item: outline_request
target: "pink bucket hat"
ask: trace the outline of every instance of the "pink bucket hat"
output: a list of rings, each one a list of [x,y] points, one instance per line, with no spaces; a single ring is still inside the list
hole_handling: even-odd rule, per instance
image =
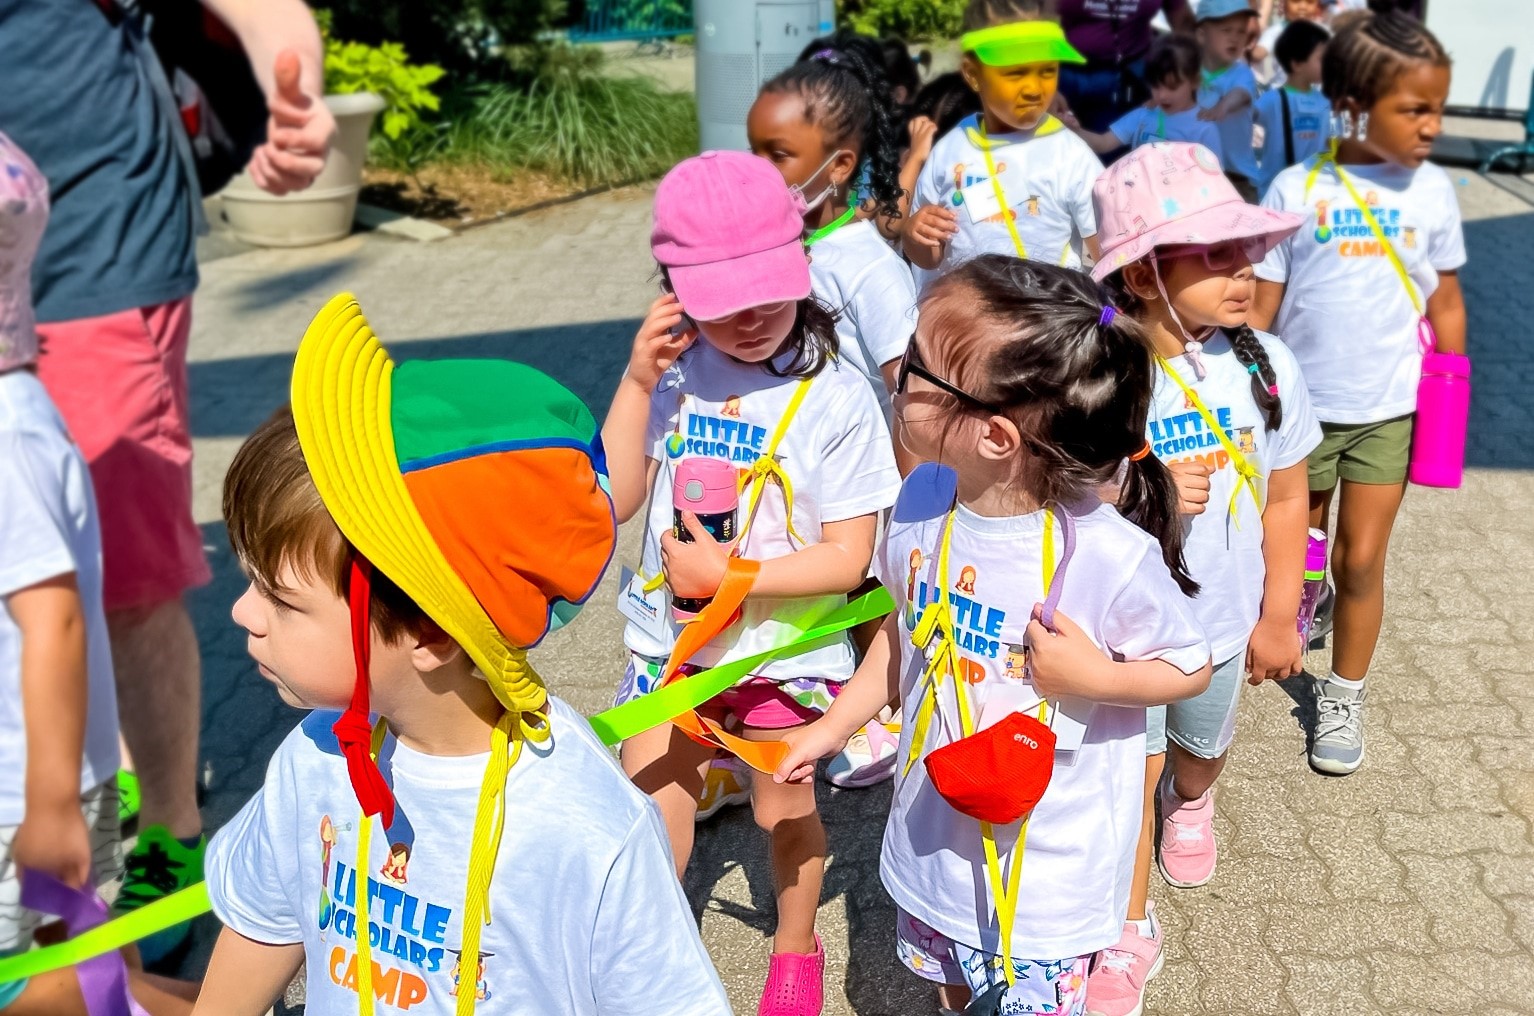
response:
[[[698,320],[718,320],[752,307],[805,299],[812,289],[804,240],[803,199],[790,191],[781,173],[771,162],[746,152],[708,151],[679,163],[663,178],[656,192],[651,243],[655,259],[666,269],[673,288],[689,316]]]
[[[38,353],[38,339],[31,293],[31,269],[49,214],[48,188],[45,178],[22,150],[0,131],[0,373],[34,362]]]
[[[1091,276],[1099,281],[1130,263],[1147,257],[1160,245],[1209,244],[1262,236],[1267,251],[1298,230],[1304,218],[1297,214],[1280,212],[1246,203],[1224,175],[1218,158],[1205,146],[1180,142],[1157,142],[1139,147],[1107,169],[1094,184],[1093,193],[1101,252]]]

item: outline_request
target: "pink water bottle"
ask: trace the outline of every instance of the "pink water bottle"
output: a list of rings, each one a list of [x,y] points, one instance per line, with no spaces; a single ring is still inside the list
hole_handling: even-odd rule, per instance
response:
[[[1326,587],[1327,537],[1325,533],[1316,529],[1309,529],[1306,555],[1302,597],[1297,622],[1302,648],[1309,647],[1316,611]]]
[[[703,457],[691,457],[678,462],[673,479],[674,536],[681,542],[692,542],[693,538],[681,520],[683,511],[692,511],[716,542],[727,543],[735,539],[739,499],[736,469],[723,460]],[[695,598],[672,597],[672,613],[677,620],[687,620],[706,607],[713,597]]]
[[[1445,488],[1460,488],[1462,479],[1470,400],[1470,359],[1460,353],[1426,352],[1423,358],[1423,370],[1418,392],[1417,412],[1413,432],[1409,478],[1414,484]]]

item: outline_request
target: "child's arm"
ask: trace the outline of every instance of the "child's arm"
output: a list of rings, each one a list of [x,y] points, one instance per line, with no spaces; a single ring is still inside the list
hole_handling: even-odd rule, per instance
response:
[[[1112,705],[1135,707],[1157,705],[1194,697],[1206,689],[1213,669],[1209,660],[1193,672],[1184,672],[1168,661],[1157,659],[1129,662],[1116,662],[1100,650],[1080,627],[1058,610],[1054,616],[1057,632],[1052,633],[1038,620],[1038,607],[1027,629],[1032,662],[1031,669],[1034,688],[1046,698],[1075,697]]]
[[[1228,92],[1212,107],[1200,109],[1198,119],[1212,121],[1222,120],[1237,113],[1253,104],[1253,96],[1244,88],[1235,88]]]
[[[1262,514],[1264,559],[1266,572],[1260,617],[1249,641],[1246,663],[1252,685],[1267,679],[1280,680],[1300,673],[1303,669],[1303,649],[1298,638],[1296,621],[1303,587],[1310,496],[1306,460],[1273,472],[1268,479],[1268,500]]]
[[[1467,339],[1467,318],[1463,294],[1457,271],[1439,272],[1439,285],[1427,302],[1426,313],[1436,335],[1436,350],[1440,352],[1465,354]]]
[[[257,942],[224,927],[217,939],[193,1016],[262,1016],[282,994],[304,962],[305,952],[302,944],[271,945]]]
[[[628,367],[620,382],[602,430],[602,440],[607,460],[615,513],[620,523],[628,521],[643,507],[659,464],[649,457],[646,443],[651,397],[662,375],[696,339],[696,332],[689,327],[676,334],[671,332],[686,320],[680,303],[673,294],[663,294],[653,302],[635,338]]]
[[[877,228],[888,241],[901,239],[903,225],[910,213],[911,200],[936,138],[937,124],[930,117],[918,116],[909,122],[910,146],[905,153],[899,175],[900,196],[898,203],[901,218],[894,219],[884,216],[877,217]]]
[[[822,596],[849,592],[862,583],[872,558],[877,518],[873,513],[851,519],[823,523],[821,541],[784,556],[762,561],[750,596],[766,598],[792,598]],[[717,543],[691,512],[683,512],[683,520],[694,541],[684,544],[668,531],[661,536],[663,571],[674,596],[697,599],[714,595],[722,582],[732,545]]]
[[[1112,131],[1097,133],[1085,129],[1072,111],[1067,107],[1061,109],[1058,115],[1060,120],[1083,140],[1097,155],[1107,155],[1126,144]]]
[[[958,231],[958,219],[954,212],[939,205],[929,204],[921,207],[905,221],[902,231],[902,247],[907,258],[916,266],[928,270],[936,269],[944,257],[948,243]]]
[[[71,887],[84,887],[90,879],[92,856],[89,834],[80,805],[81,762],[84,748],[88,693],[86,617],[73,572],[25,588],[6,596],[6,605],[21,636],[21,689],[26,739],[25,812],[11,850],[18,866],[50,874]]]
[[[842,751],[851,736],[870,721],[899,694],[900,660],[898,641],[900,634],[899,613],[898,609],[886,617],[855,673],[820,719],[802,728],[788,732],[782,739],[789,749],[784,761],[774,775],[775,782],[806,782],[813,777],[815,761]]]

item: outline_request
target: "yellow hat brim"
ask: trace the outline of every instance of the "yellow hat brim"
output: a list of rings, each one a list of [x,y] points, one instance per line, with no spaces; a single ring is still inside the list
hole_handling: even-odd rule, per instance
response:
[[[508,643],[436,544],[411,498],[400,470],[394,444],[391,416],[393,361],[372,331],[354,296],[345,292],[331,299],[312,320],[297,351],[291,385],[292,410],[302,451],[320,497],[345,538],[458,642],[487,678],[507,709],[540,710],[547,696],[525,663],[525,652]]]

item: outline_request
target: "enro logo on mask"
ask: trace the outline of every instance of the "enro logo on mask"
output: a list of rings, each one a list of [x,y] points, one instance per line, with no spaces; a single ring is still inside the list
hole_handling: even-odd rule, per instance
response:
[[[1037,749],[1039,746],[1037,741],[1021,733],[1014,733],[1013,738],[1014,742],[1022,743],[1032,749]]]

